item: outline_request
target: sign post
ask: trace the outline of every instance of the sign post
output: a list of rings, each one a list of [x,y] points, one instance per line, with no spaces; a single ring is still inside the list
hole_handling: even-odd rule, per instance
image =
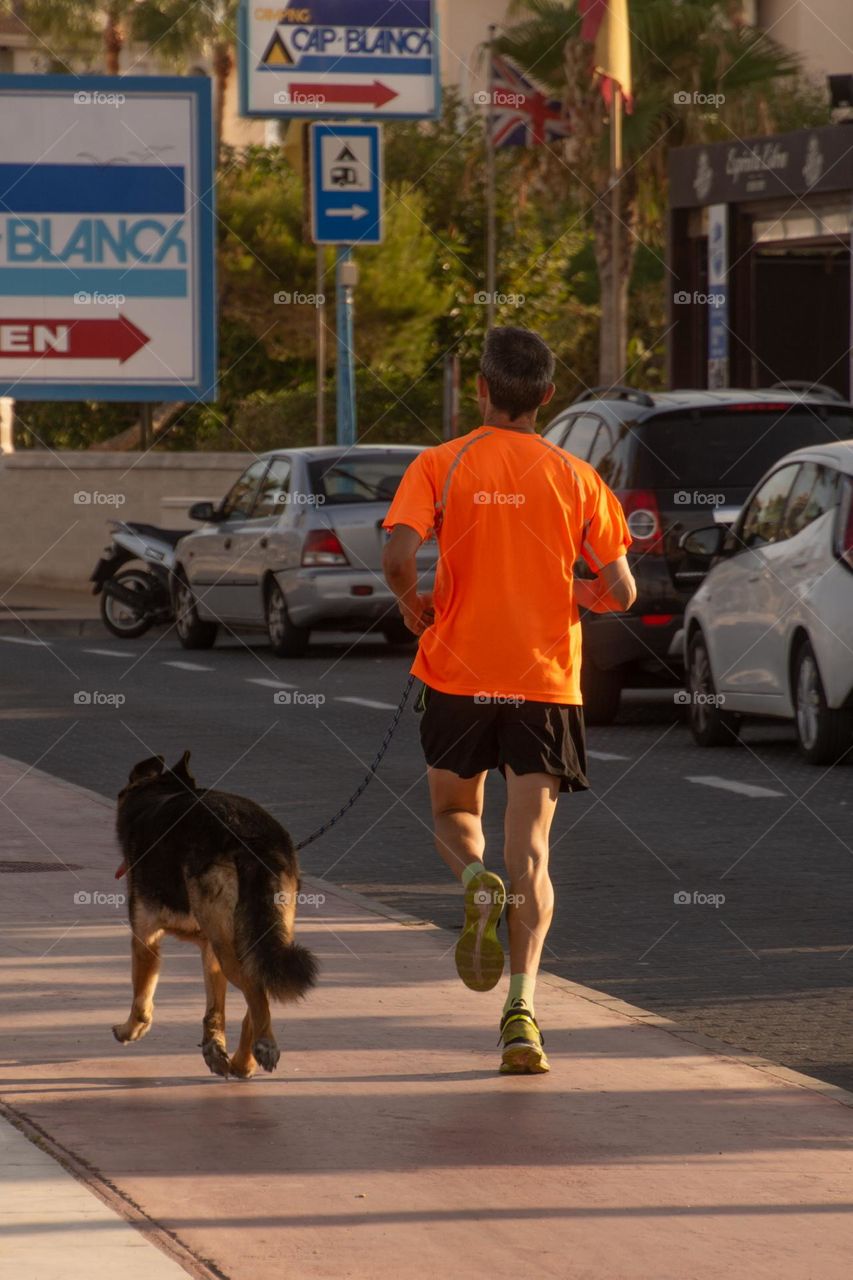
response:
[[[377,245],[382,241],[383,196],[381,130],[377,124],[354,125],[314,124],[311,129],[312,236],[316,245],[334,245],[338,248],[336,274],[337,296],[337,443],[344,446],[354,445],[357,437],[354,336],[354,290],[357,283],[357,269],[352,257],[352,246],[359,244]]]
[[[201,78],[34,76],[0,76],[0,117],[3,121],[3,157],[0,166],[0,396],[39,400],[210,401],[216,397],[213,144],[210,82]]]

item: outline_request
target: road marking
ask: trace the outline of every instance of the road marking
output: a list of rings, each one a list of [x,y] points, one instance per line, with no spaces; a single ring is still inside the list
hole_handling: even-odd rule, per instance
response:
[[[101,656],[120,658],[127,660],[134,656],[126,651],[118,651],[102,649],[83,649],[85,653]]]
[[[247,682],[261,686],[276,689],[293,689],[299,687],[293,684],[273,679],[263,678],[247,678]]]
[[[619,754],[591,750],[587,750],[588,757],[601,761],[622,761],[629,760],[631,757]]]
[[[687,781],[698,784],[730,791],[753,798],[772,797],[784,797],[786,793],[759,786],[730,780],[712,775],[687,777]]]
[[[178,669],[192,671],[201,671],[206,672],[215,670],[215,668],[190,662],[178,661],[166,661],[162,664],[167,665]]]
[[[378,701],[356,697],[337,697],[334,701],[343,702],[375,709],[390,710],[397,710],[396,705]]]
[[[0,640],[9,643],[13,643],[34,646],[49,647],[48,642],[38,639],[25,637],[9,636],[0,636]]]

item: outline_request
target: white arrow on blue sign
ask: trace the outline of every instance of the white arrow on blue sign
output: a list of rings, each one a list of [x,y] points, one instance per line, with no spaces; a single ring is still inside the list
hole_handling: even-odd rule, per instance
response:
[[[356,125],[314,124],[311,129],[312,234],[315,244],[346,245],[376,245],[382,242],[383,183],[381,126],[372,124]]]

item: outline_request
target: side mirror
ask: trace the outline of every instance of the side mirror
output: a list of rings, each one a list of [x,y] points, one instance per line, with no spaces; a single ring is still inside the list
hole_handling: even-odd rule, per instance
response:
[[[722,554],[726,543],[728,530],[724,526],[714,525],[688,531],[679,538],[679,548],[692,556],[702,559],[711,559]]]
[[[189,516],[192,520],[200,522],[216,522],[219,518],[218,509],[209,501],[195,503],[189,510]]]

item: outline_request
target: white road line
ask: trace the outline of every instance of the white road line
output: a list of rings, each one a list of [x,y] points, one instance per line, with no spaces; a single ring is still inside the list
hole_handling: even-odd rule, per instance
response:
[[[356,697],[337,697],[334,701],[343,702],[375,709],[390,710],[396,710],[396,705],[378,701]]]
[[[631,757],[619,754],[591,750],[587,750],[588,757],[601,761],[622,761],[629,760]]]
[[[128,660],[133,656],[133,652],[101,649],[96,649],[84,649],[83,652],[99,656],[113,657]]]
[[[293,689],[299,687],[293,684],[273,679],[263,678],[247,678],[246,682],[261,686],[276,689]]]
[[[754,798],[773,797],[784,797],[786,793],[755,785],[738,782],[712,775],[687,777],[687,781],[697,784],[725,790]]]
[[[164,661],[162,665],[167,665],[182,670],[207,672],[216,670],[215,668],[190,662],[178,661]]]
[[[41,647],[49,647],[48,642],[38,639],[25,637],[11,636],[0,636],[0,640],[9,643],[21,644],[25,645]]]

